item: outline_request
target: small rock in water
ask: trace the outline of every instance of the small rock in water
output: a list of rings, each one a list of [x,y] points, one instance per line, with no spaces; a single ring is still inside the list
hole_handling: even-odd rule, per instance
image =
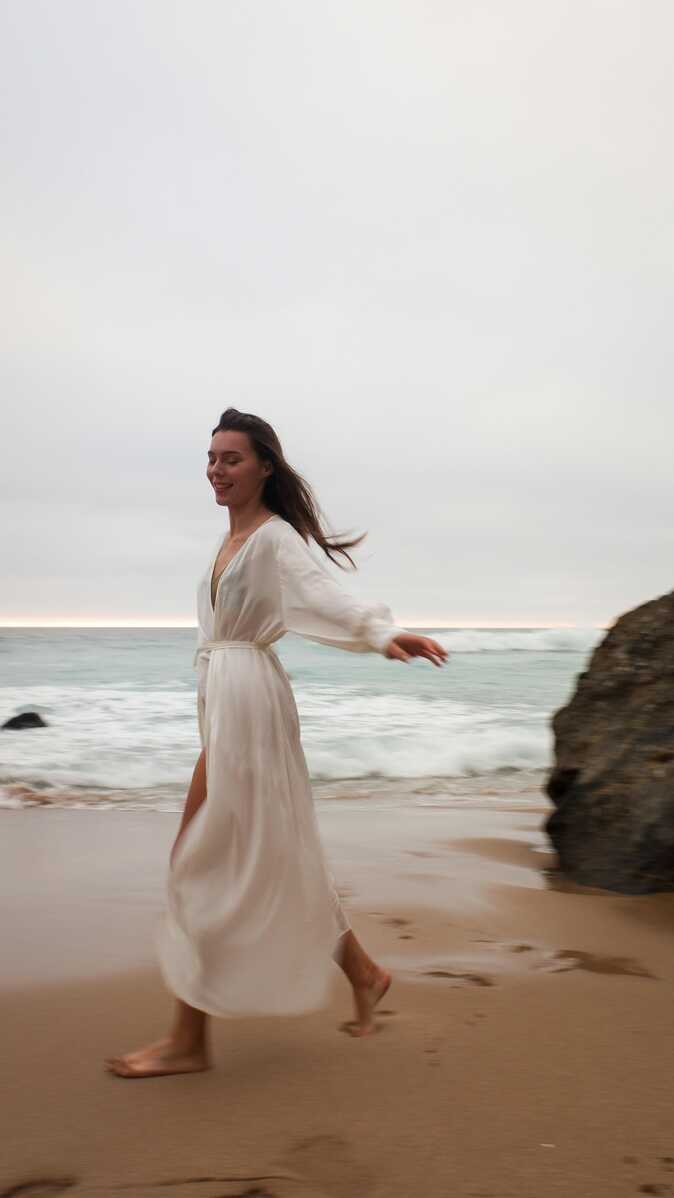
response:
[[[2,729],[13,730],[17,730],[29,728],[46,727],[47,725],[38,712],[28,711],[12,717],[1,725]]]

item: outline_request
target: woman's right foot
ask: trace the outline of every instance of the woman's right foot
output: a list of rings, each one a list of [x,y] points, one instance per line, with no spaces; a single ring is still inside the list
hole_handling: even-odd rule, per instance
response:
[[[212,1068],[205,1047],[187,1052],[169,1036],[157,1042],[118,1057],[104,1058],[105,1068],[121,1077],[131,1078],[154,1076],[201,1071]]]
[[[376,1006],[389,989],[392,978],[388,971],[377,966],[363,978],[363,984],[352,984],[356,1019],[344,1026],[351,1036],[360,1037],[370,1035],[376,1031],[373,1015]]]

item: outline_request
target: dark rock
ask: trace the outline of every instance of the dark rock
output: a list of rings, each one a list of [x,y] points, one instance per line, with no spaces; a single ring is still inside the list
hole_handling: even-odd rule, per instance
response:
[[[1,725],[2,729],[14,730],[48,726],[38,713],[29,711],[30,712],[24,712],[9,719]]]
[[[594,651],[588,669],[578,677],[576,690],[568,705],[558,711],[553,720],[555,739],[555,764],[545,788],[556,807],[544,826],[559,856],[559,866],[575,883],[633,894],[674,889],[674,591],[622,615]]]

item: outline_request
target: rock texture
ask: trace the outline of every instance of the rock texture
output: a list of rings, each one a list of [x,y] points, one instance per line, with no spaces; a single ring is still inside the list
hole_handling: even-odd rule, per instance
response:
[[[558,711],[553,720],[556,763],[545,789],[557,807],[544,826],[557,852],[561,869],[575,882],[631,894],[674,889],[674,591],[622,615],[591,656],[588,671],[579,675],[576,691],[568,705]]]
[[[4,730],[16,730],[39,727],[44,727],[48,725],[37,712],[24,712],[5,721],[0,727]]]

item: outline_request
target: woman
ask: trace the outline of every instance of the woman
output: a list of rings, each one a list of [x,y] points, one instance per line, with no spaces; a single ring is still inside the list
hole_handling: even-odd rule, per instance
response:
[[[440,666],[448,654],[438,642],[395,626],[388,607],[357,602],[315,561],[305,543],[309,533],[332,561],[336,551],[355,563],[347,551],[364,538],[342,542],[324,535],[310,488],[285,460],[280,442],[269,423],[229,408],[213,432],[206,471],[218,505],[229,508],[230,534],[214,553],[198,588],[197,709],[201,748],[170,860],[167,907],[157,927],[157,947],[162,974],[177,1000],[170,1035],[132,1053],[106,1059],[106,1068],[123,1077],[153,1076],[210,1069],[207,1015],[290,1014],[317,1008],[326,1000],[333,954],[353,986],[356,1019],[351,1026],[355,1036],[373,1032],[373,1010],[390,985],[390,974],[371,960],[354,935],[338,897],[321,847],[295,701],[287,676],[272,645],[288,631],[354,652],[375,651],[400,662],[419,655]]]

